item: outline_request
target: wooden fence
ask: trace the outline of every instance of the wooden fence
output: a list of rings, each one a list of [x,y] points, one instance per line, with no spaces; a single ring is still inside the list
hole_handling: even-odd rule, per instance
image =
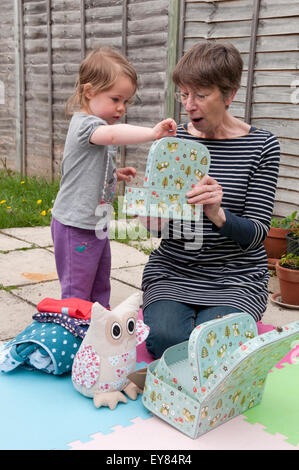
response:
[[[244,70],[241,87],[230,109],[233,114],[251,124],[272,131],[278,138],[281,145],[281,161],[275,208],[275,215],[284,216],[299,208],[299,13],[299,0],[218,0],[214,1],[196,0],[186,0],[180,3],[181,7],[178,13],[179,34],[178,43],[178,56],[201,39],[228,40],[240,50],[244,63]],[[177,119],[183,121],[185,116],[176,104],[175,115]]]
[[[40,174],[50,179],[58,177],[68,123],[64,111],[66,99],[72,94],[79,65],[84,55],[96,45],[112,45],[124,53],[134,65],[139,76],[141,104],[128,109],[126,119],[128,123],[150,125],[167,116],[173,116],[178,120],[184,121],[186,117],[174,100],[174,87],[171,81],[171,71],[179,57],[193,44],[201,39],[229,40],[240,50],[245,64],[241,87],[231,108],[234,115],[252,124],[272,131],[280,139],[282,155],[274,215],[283,216],[299,207],[299,155],[299,0],[59,0],[1,0],[0,57],[0,158],[4,164],[25,174]],[[137,185],[142,183],[146,162],[148,145],[122,147],[117,157],[117,163],[136,166],[137,170]]]

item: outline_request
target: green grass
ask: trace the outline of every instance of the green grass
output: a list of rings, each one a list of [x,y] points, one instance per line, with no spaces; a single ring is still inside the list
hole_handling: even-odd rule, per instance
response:
[[[59,188],[59,179],[52,183],[47,181],[41,177],[25,177],[6,168],[0,171],[0,229],[16,227],[43,226],[48,226],[51,222],[51,210]],[[116,219],[125,217],[122,211],[122,202],[123,198],[116,197],[113,203],[114,209],[114,218]],[[130,219],[133,217],[126,217]]]
[[[51,224],[51,210],[59,188],[59,179],[53,182],[49,182],[40,177],[25,177],[10,170],[0,170],[0,229],[16,227],[47,226]]]
[[[41,177],[25,177],[5,167],[0,173],[0,229],[20,227],[49,226],[51,222],[51,210],[59,188],[59,180],[50,183]],[[140,231],[137,227],[137,235],[134,231],[134,226],[131,227],[129,223],[126,230],[124,227],[115,227],[115,233],[113,233],[112,239],[125,244],[131,244],[145,238],[150,238],[150,234],[144,229]],[[123,197],[116,197],[113,203],[114,208],[114,212],[113,216],[115,220],[126,218],[131,223],[135,218],[124,215],[122,211]],[[151,249],[140,247],[145,253],[153,251]]]

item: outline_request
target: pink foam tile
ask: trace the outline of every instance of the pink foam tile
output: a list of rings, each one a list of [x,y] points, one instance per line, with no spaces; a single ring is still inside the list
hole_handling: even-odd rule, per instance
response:
[[[299,363],[299,344],[297,344],[285,357],[278,362],[275,367],[279,369],[283,367],[285,363],[292,364],[294,364]]]
[[[272,325],[266,325],[264,324],[260,321],[257,322],[258,334],[260,335],[266,333],[275,329],[276,328]]]
[[[244,421],[245,417],[240,415],[233,419],[196,439],[190,438],[160,419],[154,416],[148,419],[144,420],[139,417],[132,420],[132,425],[127,427],[115,426],[111,428],[112,432],[106,435],[99,433],[92,434],[89,442],[74,441],[68,444],[71,450],[149,450],[153,449],[162,450],[273,450],[299,450],[299,445],[295,447],[285,442],[286,437],[277,433],[272,435],[264,431],[264,427],[258,423],[253,425]]]

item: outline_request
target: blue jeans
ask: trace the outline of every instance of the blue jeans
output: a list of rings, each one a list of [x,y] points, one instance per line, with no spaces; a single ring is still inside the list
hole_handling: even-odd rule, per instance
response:
[[[168,300],[160,300],[152,303],[145,308],[143,312],[144,323],[150,327],[150,332],[146,342],[147,349],[156,359],[161,357],[164,351],[171,346],[182,342],[188,340],[193,329],[200,324],[213,319],[220,315],[221,316],[240,311],[240,309],[232,306],[202,306],[194,305]]]

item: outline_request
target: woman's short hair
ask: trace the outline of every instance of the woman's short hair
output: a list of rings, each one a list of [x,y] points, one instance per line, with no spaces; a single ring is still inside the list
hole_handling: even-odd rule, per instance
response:
[[[211,40],[203,41],[196,44],[187,51],[179,61],[174,69],[172,78],[175,84],[180,87],[187,86],[195,90],[202,87],[206,87],[217,86],[225,97],[229,96],[232,92],[240,87],[243,65],[243,61],[239,51],[230,43],[225,43]]]

